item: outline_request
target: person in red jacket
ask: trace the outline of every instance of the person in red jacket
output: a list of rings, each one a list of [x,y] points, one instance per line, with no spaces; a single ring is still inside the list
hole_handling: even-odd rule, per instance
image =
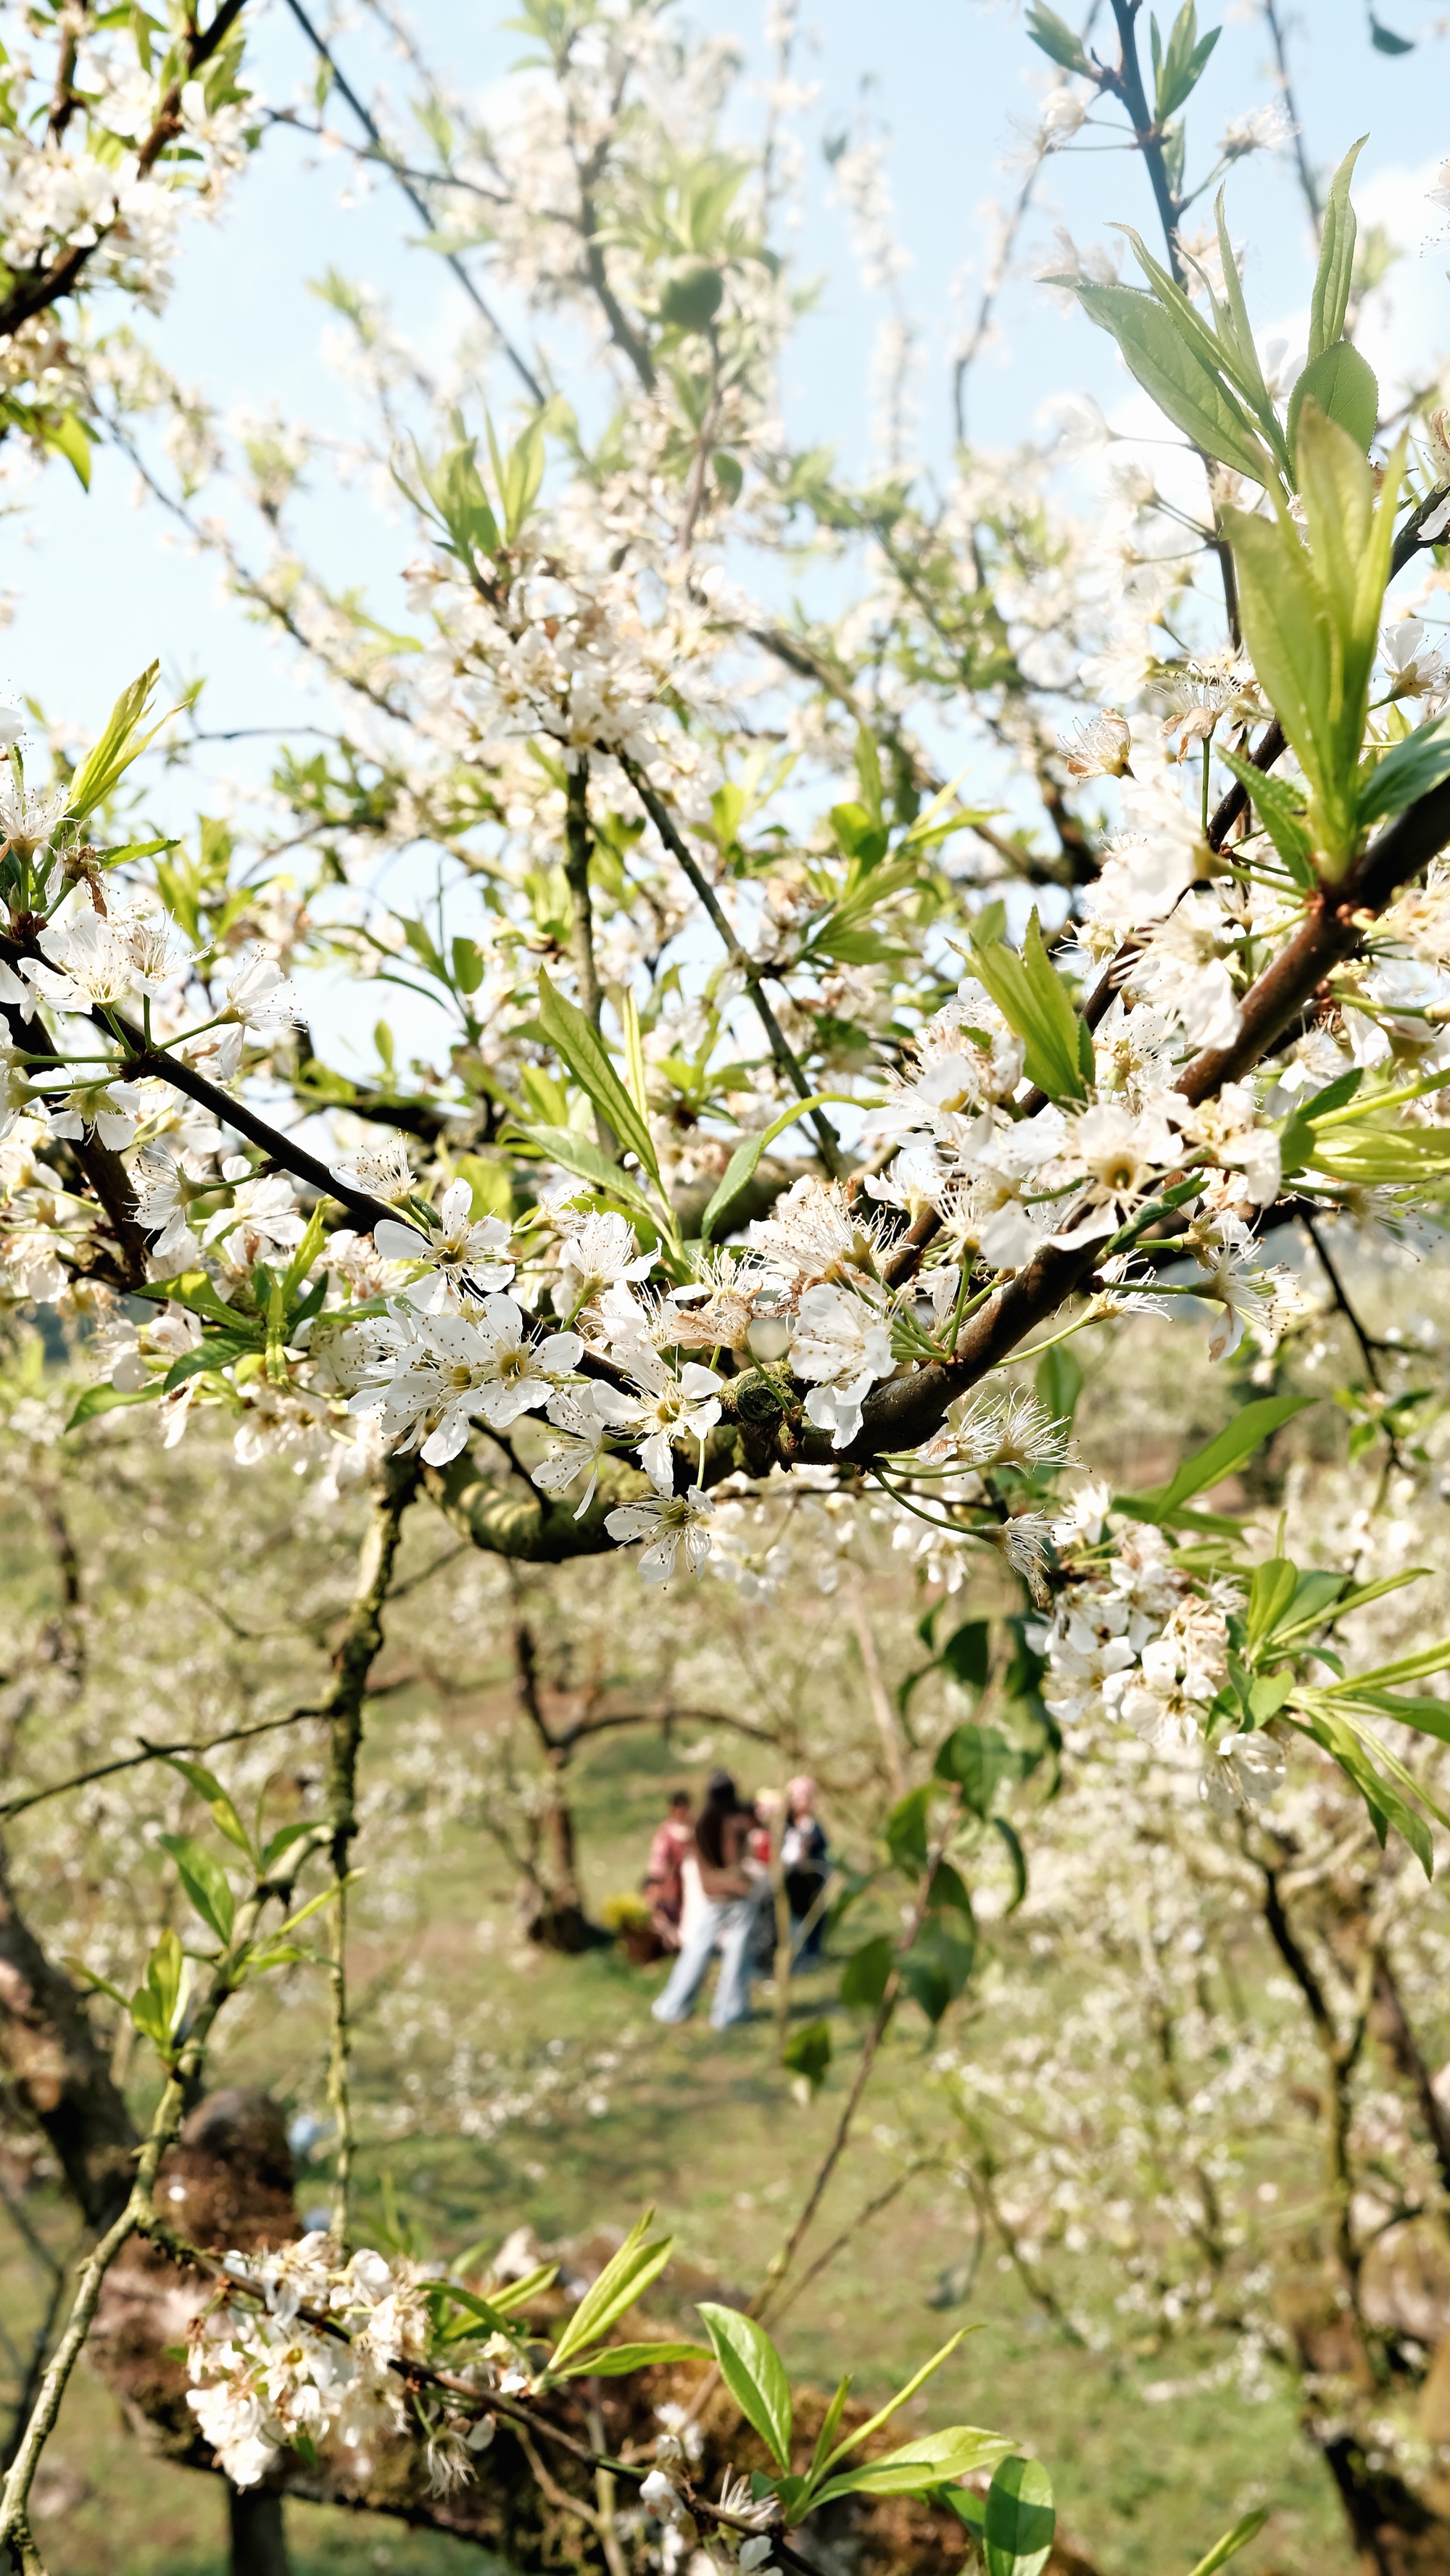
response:
[[[643,1892],[650,1904],[654,1931],[666,1951],[678,1952],[684,1901],[683,1864],[693,1848],[694,1832],[690,1793],[680,1788],[671,1794],[668,1814],[657,1828],[652,1841]]]

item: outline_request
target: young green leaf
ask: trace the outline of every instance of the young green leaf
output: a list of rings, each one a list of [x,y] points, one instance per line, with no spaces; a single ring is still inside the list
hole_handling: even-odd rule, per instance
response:
[[[1277,1557],[1265,1561],[1256,1568],[1250,1583],[1246,1624],[1247,1643],[1250,1653],[1274,1631],[1293,1602],[1299,1583],[1299,1570],[1291,1561]]]
[[[67,1432],[78,1428],[88,1421],[115,1409],[158,1400],[163,1390],[163,1381],[159,1375],[149,1385],[138,1390],[122,1391],[103,1381],[85,1390],[78,1399],[64,1425]]]
[[[1247,408],[1190,343],[1180,325],[1151,294],[1130,287],[1089,284],[1073,275],[1056,281],[1073,288],[1089,318],[1114,337],[1127,367],[1165,414],[1202,451],[1267,488],[1275,478],[1271,457]]]
[[[586,2294],[566,2326],[551,2355],[550,2368],[556,2373],[604,2338],[610,2326],[636,2302],[669,2260],[673,2239],[644,2242],[653,2210],[644,2214]]]
[[[165,1756],[166,1764],[185,1779],[206,1801],[218,1830],[251,1860],[254,1848],[229,1795],[212,1773],[203,1766],[176,1756]]]
[[[170,718],[164,716],[148,730],[143,732],[160,667],[154,662],[117,698],[103,732],[70,785],[65,811],[76,821],[82,821],[109,796],[123,774]]]
[[[1311,361],[1341,338],[1349,302],[1357,224],[1349,193],[1355,164],[1369,136],[1365,135],[1353,145],[1336,170],[1328,192],[1318,266],[1311,299],[1308,354]]]
[[[1313,838],[1304,820],[1305,807],[1302,795],[1287,781],[1260,770],[1253,763],[1225,746],[1219,746],[1218,755],[1238,783],[1247,791],[1277,853],[1301,887],[1313,886]]]
[[[180,1835],[162,1835],[159,1842],[175,1859],[181,1879],[192,1905],[225,1948],[230,1943],[236,1906],[228,1880],[217,1861],[191,1838]]]
[[[589,1182],[596,1189],[611,1196],[657,1225],[658,1217],[642,1189],[591,1140],[571,1129],[545,1125],[518,1124],[509,1130],[505,1141],[519,1141],[531,1147],[539,1156]]]
[[[1450,717],[1442,716],[1415,729],[1381,757],[1368,770],[1359,794],[1359,819],[1362,827],[1398,813],[1450,777]]]
[[[1042,939],[1038,914],[1033,908],[1020,956],[997,941],[985,941],[974,933],[970,968],[1024,1044],[1024,1064],[1028,1079],[1051,1098],[1086,1098],[1088,1083],[1084,1073],[1080,1037],[1084,1027],[1051,963]]]
[[[845,1096],[836,1092],[815,1094],[794,1103],[759,1133],[751,1135],[736,1148],[701,1218],[701,1240],[707,1243],[741,1191],[753,1176],[762,1156],[781,1134],[813,1110]]]
[[[698,2302],[698,2313],[704,2319],[724,2382],[749,2423],[763,2441],[778,2469],[789,2472],[792,2428],[792,2402],[788,2379],[775,2347],[765,2330],[753,2318],[713,2302]]]
[[[986,2500],[983,2523],[984,2556],[987,2576],[1041,2576],[1052,2551],[1055,2528],[1053,2494],[1049,2475],[1037,2460],[1015,2454],[999,2464],[993,2476]]]
[[[884,2457],[828,2478],[814,2495],[813,2504],[818,2507],[847,2494],[908,2496],[928,2494],[935,2487],[995,2464],[1010,2452],[1011,2445],[1001,2437],[971,2426],[957,2426],[920,2436]]]
[[[798,2027],[789,2035],[781,2052],[781,2065],[805,2086],[812,2096],[823,2082],[832,2060],[832,2038],[829,2024],[824,2020],[817,2020]]]
[[[604,2377],[629,2374],[639,2370],[700,2358],[708,2358],[708,2348],[692,2342],[635,2343],[606,2347],[570,2364],[561,2372],[550,2365],[551,2376],[565,2379],[585,2375]]]
[[[1183,1460],[1170,1483],[1129,1499],[1143,1509],[1143,1516],[1168,1519],[1196,1495],[1209,1489],[1237,1470],[1268,1437],[1316,1399],[1311,1397],[1293,1396],[1258,1399],[1241,1410],[1219,1435]]]
[[[819,2473],[830,2456],[852,2384],[851,2375],[846,2375],[839,2382],[821,2424],[808,2473],[808,2480],[813,2480]]]
[[[588,1094],[598,1114],[617,1137],[622,1148],[632,1153],[658,1189],[661,1185],[655,1151],[648,1124],[624,1086],[591,1019],[556,990],[546,971],[540,968],[538,1018],[546,1034]]]
[[[1026,30],[1029,37],[1050,59],[1068,71],[1086,74],[1090,68],[1081,40],[1060,16],[1040,0],[1034,0],[1027,13]]]
[[[1390,1827],[1397,1828],[1418,1858],[1427,1879],[1433,1877],[1433,1846],[1429,1830],[1423,1818],[1374,1765],[1364,1749],[1349,1714],[1319,1705],[1304,1720],[1311,1733],[1363,1795],[1374,1829],[1383,1847]]]
[[[1190,2571],[1190,2576],[1213,2576],[1246,2546],[1263,2527],[1268,2518],[1268,2507],[1259,2507],[1243,2516]]]
[[[558,2264],[550,2264],[537,2267],[517,2280],[494,2288],[491,2293],[492,2304],[507,2315],[511,2315],[552,2286],[558,2276]]]
[[[1348,340],[1335,340],[1308,363],[1296,381],[1289,398],[1286,427],[1291,455],[1296,453],[1299,422],[1305,401],[1310,400],[1350,435],[1361,450],[1367,451],[1374,436],[1379,414],[1379,383],[1368,363]]]
[[[1161,44],[1155,18],[1150,22],[1152,53],[1155,76],[1155,121],[1162,126],[1184,105],[1200,79],[1222,31],[1215,27],[1199,40],[1194,0],[1184,0],[1165,49]]]
[[[843,1967],[839,1989],[841,2002],[849,2008],[874,2010],[882,2001],[894,1962],[892,1943],[887,1935],[878,1935],[869,1940],[847,1959]]]

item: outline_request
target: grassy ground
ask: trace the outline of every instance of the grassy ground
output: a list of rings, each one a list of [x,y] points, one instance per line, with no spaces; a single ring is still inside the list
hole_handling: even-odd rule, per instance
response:
[[[664,2032],[647,2015],[661,1972],[632,1969],[612,1950],[571,1961],[539,1956],[515,1940],[510,1875],[486,1837],[459,1831],[432,1858],[426,1918],[413,1926],[400,1977],[367,1995],[384,1956],[380,1938],[358,1942],[364,2236],[384,2236],[406,2208],[422,2249],[447,2251],[527,2223],[544,2239],[588,2235],[654,2201],[691,2273],[747,2288],[756,2283],[805,2191],[836,2120],[859,2034],[837,2015],[837,2063],[820,2098],[801,2109],[775,2068],[768,2022],[716,2036],[704,2025]],[[875,2397],[960,2323],[979,2327],[946,2371],[937,2406],[1009,2430],[1051,2464],[1064,2522],[1111,2576],[1177,2576],[1240,2511],[1269,2502],[1273,2520],[1243,2562],[1247,2576],[1339,2576],[1351,2566],[1325,2474],[1297,2437],[1291,2393],[1249,2406],[1230,2391],[1164,2395],[1210,2357],[1188,2345],[1112,2359],[1073,2350],[1029,2303],[1006,2263],[989,2245],[963,2298],[975,2233],[969,2200],[945,2168],[918,2174],[872,2228],[856,2236],[786,2317],[780,2336],[793,2372],[824,2380],[850,2355],[869,2354],[860,2393]],[[198,2576],[225,2567],[223,2501],[214,2483],[143,2459],[99,2383],[82,2377],[68,2401],[39,2498],[41,2538],[69,2576]],[[949,2143],[949,2125],[918,2019],[909,2016],[888,2045],[864,2109],[859,2142],[832,2188],[817,2243],[822,2247],[896,2170],[912,2137]],[[594,1901],[636,1880],[662,1782],[690,1774],[657,1738],[610,1738],[577,1767],[576,1785],[589,1892]],[[364,2568],[432,2576],[478,2563],[456,2543],[296,2505],[288,2510],[298,2576]],[[279,2037],[290,2068],[281,2087],[301,2110],[319,2106],[319,2022],[310,1996],[278,2024],[253,2024],[237,2054],[276,2078]],[[379,1729],[372,1759],[384,1767],[408,1713],[398,1707]],[[300,2176],[301,2205],[326,2199],[325,2153]],[[803,1981],[796,2012],[829,2005],[830,1980]],[[27,2304],[11,2268],[12,2317]]]

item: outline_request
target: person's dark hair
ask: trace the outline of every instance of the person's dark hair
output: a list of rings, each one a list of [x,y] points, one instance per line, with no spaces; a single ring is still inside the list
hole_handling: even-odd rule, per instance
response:
[[[671,1810],[688,1809],[692,1806],[692,1797],[689,1789],[679,1788],[670,1793],[669,1806]]]
[[[727,1771],[717,1770],[711,1774],[707,1784],[705,1801],[695,1825],[695,1838],[700,1855],[711,1868],[719,1869],[724,1866],[723,1826],[726,1818],[738,1809],[739,1801],[734,1780]]]

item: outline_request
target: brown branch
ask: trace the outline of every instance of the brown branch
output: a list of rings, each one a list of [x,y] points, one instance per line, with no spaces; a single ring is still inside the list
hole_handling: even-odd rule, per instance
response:
[[[1327,973],[1359,947],[1367,919],[1382,911],[1402,884],[1419,872],[1450,838],[1449,782],[1420,800],[1379,835],[1338,887],[1312,897],[1303,924],[1244,997],[1239,1034],[1228,1047],[1203,1051],[1185,1070],[1174,1087],[1195,1106],[1250,1071],[1313,998]],[[890,1381],[867,1399],[861,1432],[845,1451],[832,1453],[823,1435],[801,1440],[801,1455],[864,1464],[892,1452],[916,1447],[938,1427],[950,1402],[1007,1359],[1090,1276],[1101,1247],[1072,1251],[1046,1246],[1012,1280],[1005,1282],[967,1324],[951,1364],[933,1363],[909,1377]]]
[[[774,1059],[802,1100],[812,1097],[811,1085],[762,990],[759,967],[741,945],[710,884],[642,768],[628,753],[601,745],[600,750],[617,759],[654,824],[657,833],[686,876],[735,963],[746,974],[749,999],[763,1027]],[[840,1141],[830,1122],[818,1108],[809,1114],[827,1169],[836,1178],[842,1169]]]
[[[194,1760],[227,1745],[245,1741],[313,1717],[327,1716],[327,1707],[311,1705],[297,1708],[284,1715],[231,1730],[201,1741],[181,1740],[165,1744],[153,1744],[142,1738],[143,1749],[134,1754],[116,1758],[37,1789],[21,1792],[0,1801],[0,1821],[7,1821],[57,1797],[156,1760],[180,1757]]]

